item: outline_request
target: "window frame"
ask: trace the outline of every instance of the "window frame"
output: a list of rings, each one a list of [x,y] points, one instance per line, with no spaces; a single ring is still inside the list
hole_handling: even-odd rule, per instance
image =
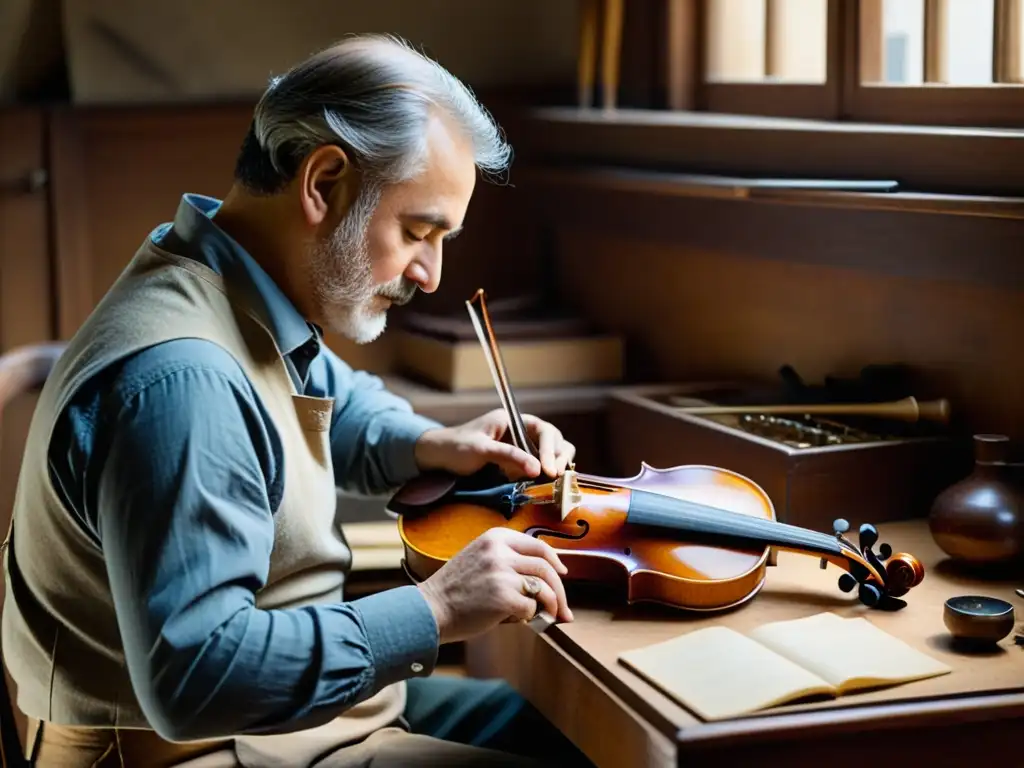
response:
[[[1014,84],[974,86],[923,85],[861,85],[861,73],[865,66],[860,45],[866,39],[861,5],[877,5],[879,14],[883,0],[827,0],[826,82],[821,84],[707,82],[705,68],[709,4],[716,0],[667,0],[667,79],[668,84],[667,109],[745,115],[875,123],[1013,128],[1024,126],[1024,76],[1019,75]],[[1002,53],[1004,47],[1020,47],[1018,26],[1002,25],[993,50],[1004,76],[1008,56]],[[997,21],[1024,14],[1024,0],[995,0]],[[932,19],[946,0],[924,0]]]

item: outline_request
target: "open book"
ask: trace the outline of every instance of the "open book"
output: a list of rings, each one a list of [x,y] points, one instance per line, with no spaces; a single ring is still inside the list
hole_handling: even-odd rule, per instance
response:
[[[833,613],[823,613],[804,618],[766,624],[745,635],[723,626],[706,627],[672,639],[621,654],[618,661],[706,721],[747,714],[814,695],[838,696],[857,690],[898,684],[949,673],[951,668],[876,627],[864,618],[845,619]]]

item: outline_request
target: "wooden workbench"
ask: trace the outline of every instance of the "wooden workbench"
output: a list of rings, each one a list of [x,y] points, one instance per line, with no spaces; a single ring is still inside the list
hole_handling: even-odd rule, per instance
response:
[[[972,579],[952,571],[933,542],[923,520],[880,525],[881,540],[918,557],[926,566],[926,580],[908,595],[908,606],[898,613],[873,612],[837,588],[838,569],[819,570],[817,559],[781,552],[761,593],[743,608],[713,617],[689,617],[668,609],[573,603],[574,623],[553,626],[540,636],[524,625],[506,625],[466,645],[469,674],[507,679],[583,750],[599,768],[720,765],[861,767],[895,759],[933,766],[966,766],[982,755],[1009,755],[1020,752],[1018,733],[1024,724],[1024,650],[1008,636],[993,652],[969,656],[952,648],[941,616],[944,600],[958,594],[987,594],[1021,604],[1010,583]],[[640,679],[617,661],[620,652],[654,643],[717,622],[741,631],[772,621],[800,617],[829,610],[845,617],[864,615],[879,627],[951,666],[951,675],[827,701],[792,705],[729,720],[706,723]]]

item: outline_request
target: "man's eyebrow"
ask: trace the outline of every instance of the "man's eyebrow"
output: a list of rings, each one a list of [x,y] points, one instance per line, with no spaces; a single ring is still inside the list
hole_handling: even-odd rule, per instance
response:
[[[444,239],[450,240],[458,235],[462,230],[462,226],[457,227],[453,227],[450,221],[443,214],[424,212],[408,214],[407,218],[420,222],[429,224],[439,229],[448,231]]]

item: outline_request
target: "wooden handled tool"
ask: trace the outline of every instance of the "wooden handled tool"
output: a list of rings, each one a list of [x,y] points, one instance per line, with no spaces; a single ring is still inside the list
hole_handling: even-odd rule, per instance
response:
[[[870,403],[809,404],[722,406],[715,405],[701,406],[688,406],[678,405],[679,401],[686,402],[685,398],[673,398],[672,401],[679,412],[703,415],[734,414],[750,414],[843,415],[870,416],[912,422],[923,420],[948,423],[950,415],[950,403],[945,399],[920,402],[913,396],[890,402]]]

